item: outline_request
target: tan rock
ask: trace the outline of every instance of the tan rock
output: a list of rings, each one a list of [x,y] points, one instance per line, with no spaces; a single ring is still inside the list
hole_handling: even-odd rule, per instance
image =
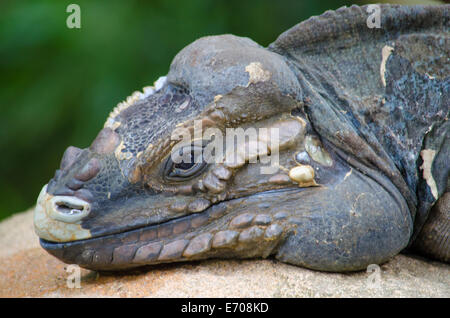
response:
[[[14,215],[0,224],[0,297],[450,297],[450,265],[400,254],[387,263],[381,266],[380,271],[343,274],[318,272],[281,263],[274,260],[244,260],[224,261],[212,260],[193,263],[160,265],[118,274],[105,274],[82,269],[80,288],[67,288],[67,279],[70,273],[66,272],[67,265],[46,253],[38,244],[38,240],[33,231],[32,219],[32,211]]]

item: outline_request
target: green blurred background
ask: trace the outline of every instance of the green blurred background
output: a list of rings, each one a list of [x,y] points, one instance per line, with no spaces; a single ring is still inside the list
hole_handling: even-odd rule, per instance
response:
[[[171,61],[176,53],[189,43],[202,36],[227,33],[249,37],[265,47],[274,40],[279,34],[308,17],[345,5],[368,3],[364,1],[325,0],[317,1],[279,0],[198,0],[112,1],[38,0],[34,1],[2,0],[0,4],[0,168],[0,219],[33,206],[42,186],[52,177],[67,146],[74,145],[83,148],[88,146],[101,128],[110,110],[134,91],[151,84],[159,77],[166,74]],[[81,6],[81,29],[69,29],[66,25],[66,8],[71,2]],[[416,3],[425,1],[401,1]]]

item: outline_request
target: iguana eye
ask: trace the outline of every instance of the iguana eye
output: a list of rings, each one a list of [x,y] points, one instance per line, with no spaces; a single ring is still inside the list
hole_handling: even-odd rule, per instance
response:
[[[181,148],[170,156],[167,160],[164,169],[164,174],[165,178],[169,180],[180,181],[187,180],[196,176],[206,167],[206,163],[203,157],[203,148],[198,146],[191,145]]]

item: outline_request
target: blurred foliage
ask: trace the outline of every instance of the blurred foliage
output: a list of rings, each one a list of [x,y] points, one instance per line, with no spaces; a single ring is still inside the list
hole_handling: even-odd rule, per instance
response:
[[[87,147],[101,128],[110,110],[134,91],[151,84],[160,76],[167,73],[171,60],[180,49],[201,36],[228,33],[248,37],[265,46],[274,41],[279,34],[308,17],[320,14],[326,10],[361,2],[334,0],[315,1],[281,0],[214,0],[97,1],[73,1],[49,0],[23,1],[1,0],[0,5],[0,111],[0,147],[1,151],[0,172],[0,219],[33,205],[42,186],[52,177],[67,146]],[[66,7],[74,2],[81,6],[81,29],[70,29],[66,27]]]

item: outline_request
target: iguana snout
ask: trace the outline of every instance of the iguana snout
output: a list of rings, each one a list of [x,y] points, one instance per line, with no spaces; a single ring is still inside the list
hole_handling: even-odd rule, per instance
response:
[[[84,150],[71,146],[67,148],[63,155],[59,169],[55,171],[55,176],[43,187],[39,196],[35,216],[35,229],[40,238],[54,242],[63,242],[91,238],[91,231],[81,228],[81,222],[89,216],[93,203],[100,201],[106,190],[105,182],[112,181],[110,176],[114,176],[114,167],[108,165],[107,155],[113,152],[119,140],[118,135],[109,128],[105,128],[99,134],[90,147]],[[111,196],[111,192],[106,192],[106,198]]]

